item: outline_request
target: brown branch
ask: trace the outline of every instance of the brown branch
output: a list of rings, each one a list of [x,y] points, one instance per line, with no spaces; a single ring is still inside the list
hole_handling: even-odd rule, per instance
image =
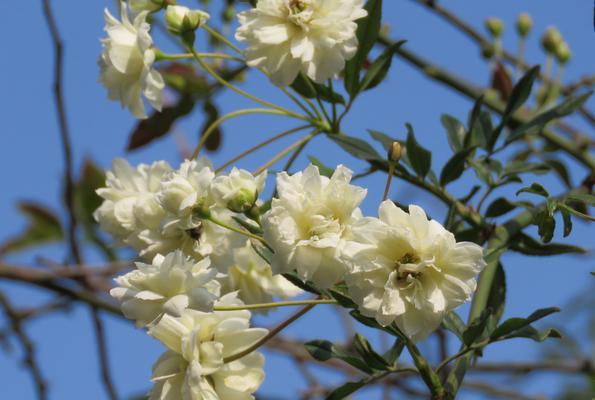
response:
[[[541,372],[578,373],[595,374],[595,366],[586,358],[583,360],[565,360],[547,361],[532,363],[508,363],[504,362],[496,363],[480,363],[470,368],[470,370],[477,373],[497,373],[520,374],[525,374],[533,372]]]
[[[30,372],[31,375],[35,384],[38,399],[45,400],[48,398],[47,393],[47,387],[36,358],[34,344],[27,335],[22,326],[22,319],[17,311],[12,306],[5,295],[0,292],[0,304],[3,308],[6,316],[11,325],[11,329],[22,345],[24,353],[24,362]]]
[[[511,400],[545,400],[546,398],[542,396],[535,396],[525,395],[516,391],[503,389],[484,382],[472,381],[466,380],[463,384],[464,388],[480,391],[490,395],[490,398],[499,397]]]

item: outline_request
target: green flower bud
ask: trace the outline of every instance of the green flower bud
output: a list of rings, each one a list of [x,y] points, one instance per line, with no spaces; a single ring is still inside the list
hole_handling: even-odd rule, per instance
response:
[[[232,199],[227,202],[227,208],[234,212],[239,213],[244,213],[250,210],[254,205],[258,197],[257,193],[246,188],[241,188]]]
[[[486,43],[481,47],[481,51],[482,57],[489,60],[490,59],[494,57],[495,53],[495,49],[493,45],[488,43]]]
[[[522,37],[526,37],[531,30],[533,26],[533,21],[531,17],[528,13],[524,12],[519,15],[517,19],[516,26],[517,33]]]
[[[563,41],[561,41],[561,42],[557,44],[555,51],[555,55],[559,63],[563,65],[567,63],[570,60],[571,56],[571,52],[569,47],[567,43]]]
[[[501,19],[494,17],[490,17],[485,20],[485,26],[488,31],[493,37],[498,38],[500,37],[503,31],[504,27],[503,21]]]
[[[388,160],[393,163],[397,163],[400,160],[401,156],[401,147],[400,143],[396,141],[392,143],[391,147],[388,152]]]
[[[552,26],[547,28],[542,37],[541,42],[542,46],[547,53],[554,54],[559,43],[563,41],[563,38],[557,28]]]
[[[183,6],[170,6],[167,7],[165,15],[165,19],[168,30],[173,33],[182,35],[193,32],[206,22],[210,17],[208,13],[198,10],[191,10]]]

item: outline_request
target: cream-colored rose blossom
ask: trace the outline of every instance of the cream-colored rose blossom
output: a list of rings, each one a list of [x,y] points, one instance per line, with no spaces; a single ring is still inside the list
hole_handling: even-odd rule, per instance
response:
[[[237,354],[245,350],[267,334],[267,330],[260,328],[250,328],[250,311],[219,311],[207,313],[186,309],[179,318],[166,315],[153,327],[149,330],[149,334],[162,342],[168,349],[154,365],[152,379],[155,383],[150,395],[150,400],[249,400],[264,380],[264,359],[261,354],[254,352],[232,362],[224,363],[224,358]],[[241,305],[234,292],[222,297],[216,306]]]
[[[146,98],[151,105],[159,111],[162,106],[162,91],[165,85],[161,75],[152,67],[155,60],[155,52],[153,48],[153,42],[149,32],[151,27],[146,21],[147,11],[140,12],[131,23],[129,18],[126,3],[121,1],[121,22],[113,17],[106,8],[105,13],[105,28],[108,38],[102,39],[103,51],[98,61],[100,68],[100,82],[108,89],[108,97],[112,100],[117,100],[137,118],[146,118],[142,95]]]
[[[121,303],[122,311],[127,318],[136,320],[137,326],[146,326],[164,314],[180,317],[184,309],[190,308],[195,310],[206,311],[212,310],[214,302],[219,298],[221,285],[215,278],[220,278],[216,270],[210,267],[210,260],[206,258],[198,262],[185,256],[181,251],[176,251],[165,256],[156,255],[151,264],[136,263],[136,269],[122,276],[116,278],[117,287],[113,288],[109,293]]]
[[[205,212],[210,214],[218,220],[227,224],[234,225],[232,212],[218,205],[211,189],[211,185],[215,175],[212,166],[208,160],[202,158],[197,161],[193,160],[183,162],[180,168],[163,181],[161,191],[159,195],[159,202],[167,213],[162,229],[160,239],[153,242],[151,250],[168,251],[178,248],[184,251],[188,255],[197,258],[209,256],[214,266],[224,273],[232,261],[232,248],[241,247],[245,241],[245,237],[206,219],[200,214]],[[147,243],[152,239],[148,236]]]
[[[358,44],[356,33],[357,25],[355,21],[366,16],[368,12],[363,8],[364,0],[259,0],[255,8],[242,12],[238,16],[240,26],[236,33],[236,39],[246,43],[248,47],[245,52],[249,65],[255,67],[264,67],[271,75],[272,81],[278,85],[290,85],[294,80],[300,71],[319,83],[323,83],[330,78],[337,78],[340,72],[344,69],[345,61],[351,59],[356,53]]]
[[[250,209],[257,201],[259,194],[263,192],[267,175],[267,170],[256,176],[254,176],[248,171],[234,167],[229,174],[220,175],[215,178],[212,183],[212,190],[217,202],[223,206],[235,212],[241,213]]]
[[[249,304],[269,303],[273,301],[273,296],[283,298],[295,297],[303,292],[281,275],[273,275],[271,268],[255,251],[250,243],[247,241],[245,246],[240,248],[234,249],[234,264],[230,266],[225,277],[221,279],[224,292],[238,291],[238,296],[244,303]]]
[[[162,179],[172,171],[171,167],[165,161],[159,161],[149,165],[143,163],[134,168],[124,159],[116,158],[112,164],[112,170],[106,172],[106,187],[97,190],[97,194],[104,199],[102,205],[95,211],[94,216],[102,228],[113,236],[117,244],[128,244],[138,250],[143,249],[146,244],[138,239],[138,235],[144,230],[159,230],[161,222],[165,215],[165,212],[157,201],[157,193],[160,189]]]
[[[194,31],[202,25],[207,22],[210,17],[209,13],[199,10],[191,10],[187,7],[178,5],[169,5],[166,10],[165,19],[168,29],[173,32],[178,33],[182,33],[188,31]]]
[[[278,198],[273,199],[271,209],[263,216],[262,221],[265,240],[273,248],[274,252],[271,264],[274,273],[278,274],[295,270],[300,278],[311,281],[323,288],[328,288],[342,279],[346,269],[346,265],[341,255],[351,236],[351,225],[362,217],[358,206],[367,194],[365,189],[350,184],[352,172],[344,166],[338,166],[331,178],[321,176],[317,167],[311,165],[303,171],[290,176],[286,172],[278,173],[277,178]]]
[[[408,214],[389,201],[384,201],[379,208],[379,218],[366,218],[359,221],[353,228],[355,243],[344,252],[345,261],[351,263],[351,270],[345,279],[351,295],[363,315],[375,318],[379,323],[386,326],[394,322],[407,336],[416,341],[423,339],[437,328],[446,314],[470,299],[476,288],[476,276],[485,266],[482,249],[478,244],[467,242],[456,242],[454,235],[435,220],[428,220],[426,214],[419,206],[410,205]]]

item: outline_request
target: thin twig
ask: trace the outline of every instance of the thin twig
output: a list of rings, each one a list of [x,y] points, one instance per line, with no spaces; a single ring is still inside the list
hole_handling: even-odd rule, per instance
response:
[[[67,122],[65,105],[63,97],[63,44],[57,28],[57,25],[50,6],[49,0],[43,0],[43,9],[45,18],[49,28],[54,48],[54,83],[53,88],[60,129],[59,128],[65,164],[65,191],[64,196],[68,214],[68,242],[70,255],[77,265],[83,265],[82,256],[77,237],[77,219],[75,207],[75,188],[72,151],[69,128]],[[117,396],[110,376],[108,360],[102,322],[99,315],[98,310],[95,306],[91,306],[91,315],[94,324],[104,387],[111,400],[116,400]]]

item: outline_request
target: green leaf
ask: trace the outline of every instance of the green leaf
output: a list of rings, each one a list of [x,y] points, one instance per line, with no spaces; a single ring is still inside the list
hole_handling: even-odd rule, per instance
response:
[[[531,186],[523,188],[517,191],[516,193],[517,197],[520,193],[530,193],[539,195],[543,197],[547,198],[550,196],[548,191],[541,185],[538,183],[533,183]]]
[[[316,360],[323,361],[327,361],[332,358],[337,358],[362,371],[368,374],[374,373],[373,371],[363,360],[349,355],[335,346],[332,342],[325,340],[315,340],[304,343],[306,349]]]
[[[365,6],[368,16],[357,21],[358,27],[356,33],[359,45],[355,56],[347,62],[344,71],[344,82],[345,88],[351,97],[355,97],[359,92],[360,84],[360,72],[366,61],[369,53],[373,47],[378,37],[381,25],[382,13],[382,0],[368,0]]]
[[[562,336],[558,330],[550,328],[543,331],[539,331],[531,326],[527,326],[516,330],[513,334],[507,335],[506,339],[517,338],[528,338],[538,342],[542,342],[548,338],[561,338]]]
[[[498,340],[513,335],[519,331],[519,330],[528,326],[532,323],[547,316],[560,311],[560,309],[556,307],[551,307],[537,310],[528,317],[526,318],[511,318],[505,321],[492,332],[490,336],[490,340]]]
[[[581,95],[569,97],[560,104],[537,116],[530,121],[520,126],[513,130],[506,140],[507,144],[520,139],[528,135],[540,132],[546,125],[548,123],[556,119],[558,119],[573,113],[585,103],[592,94],[594,92],[589,92]]]
[[[564,203],[559,203],[558,205],[559,209],[563,209],[576,216],[583,219],[591,221],[595,221],[595,218],[589,215],[583,213]]]
[[[463,333],[463,342],[466,346],[470,346],[476,342],[480,341],[488,334],[486,330],[488,323],[492,310],[490,309],[485,309],[479,317],[475,318]]]
[[[350,311],[350,315],[356,320],[366,326],[376,329],[382,330],[391,334],[392,335],[399,336],[397,331],[389,325],[385,326],[380,325],[375,319],[368,317],[362,315],[358,310],[354,309],[355,310]]]
[[[402,40],[389,46],[371,65],[368,69],[361,83],[359,90],[360,92],[371,89],[379,85],[385,78],[390,68],[396,50],[406,42]]]
[[[572,229],[572,221],[570,213],[566,208],[562,207],[560,210],[563,220],[564,229],[563,232],[563,237],[566,237],[571,233]]]
[[[356,158],[368,161],[384,160],[370,144],[361,139],[345,135],[330,134],[326,136],[336,143],[347,152]]]
[[[448,330],[452,332],[463,342],[463,333],[465,332],[466,328],[465,324],[458,314],[453,310],[446,315],[441,324],[443,328]]]
[[[503,315],[505,305],[506,293],[506,278],[504,269],[501,263],[498,263],[486,305],[486,307],[492,310],[491,323],[497,324]]]
[[[454,117],[444,113],[441,117],[441,122],[445,130],[446,128],[448,141],[452,149],[455,153],[459,151],[464,148],[464,143],[466,131],[464,124]]]
[[[393,345],[383,356],[384,359],[387,360],[390,365],[395,365],[399,358],[405,346],[405,342],[399,338],[397,338],[394,343]]]
[[[503,177],[509,176],[515,174],[529,173],[530,172],[537,174],[542,174],[548,172],[551,168],[545,163],[531,163],[519,161],[510,161],[506,166],[501,175]]]
[[[483,103],[483,95],[476,100],[468,118],[468,131],[464,138],[463,147],[476,146],[486,149],[488,140],[492,133],[493,130],[490,113],[481,110]]]
[[[552,215],[546,211],[541,211],[536,217],[536,223],[538,226],[538,233],[541,239],[544,243],[548,243],[552,240],[555,229],[556,222]]]
[[[309,282],[303,282],[295,273],[292,272],[288,273],[283,273],[282,276],[296,286],[308,292],[320,295],[322,294],[322,291],[315,286]]]
[[[576,253],[581,254],[586,253],[585,249],[576,246],[558,243],[541,243],[530,236],[522,233],[514,237],[516,238],[511,243],[511,249],[526,255],[533,256],[553,256],[563,254]]]
[[[22,233],[10,238],[0,246],[0,255],[5,255],[14,252],[24,250],[41,245],[60,241],[64,239],[64,233],[59,219],[51,210],[39,204],[30,202],[21,202],[16,205],[19,210],[28,220],[28,226]]]
[[[406,143],[406,149],[409,160],[413,169],[417,175],[423,178],[427,175],[431,168],[431,152],[419,145],[414,136],[413,129],[410,124],[406,124],[408,132]]]
[[[334,172],[335,171],[331,168],[323,164],[320,160],[313,156],[308,156],[309,161],[314,165],[318,167],[320,174],[327,177],[331,177]]]
[[[489,186],[493,186],[493,180],[489,169],[487,164],[482,160],[468,160],[469,163],[475,172],[477,178],[484,182]]]
[[[263,232],[260,226],[250,220],[243,219],[239,217],[235,216],[232,216],[232,219],[241,226],[251,233],[259,235],[262,235]]]
[[[392,148],[392,144],[395,142],[401,142],[381,132],[374,130],[370,130],[369,128],[368,132],[372,138],[381,144],[384,149],[388,152]]]
[[[329,289],[328,291],[329,293],[342,307],[347,308],[354,309],[358,307],[358,305],[349,297],[345,294],[333,289]]]
[[[465,165],[467,158],[475,149],[475,147],[471,147],[460,151],[454,154],[447,162],[443,168],[440,177],[440,185],[443,186],[459,178],[463,173],[465,169]]]
[[[488,142],[488,149],[492,149],[496,143],[501,132],[514,112],[520,108],[526,101],[529,97],[535,80],[539,74],[540,66],[534,66],[520,79],[513,89],[502,116],[501,122],[491,136]]]
[[[356,333],[354,339],[353,346],[357,352],[367,364],[367,365],[376,370],[384,371],[389,367],[389,363],[380,355],[374,350],[368,340],[358,333]]]
[[[314,98],[318,96],[321,100],[331,103],[345,104],[344,98],[339,94],[333,91],[327,86],[316,83],[302,73],[300,73],[292,84],[291,87],[299,94],[307,98]]]
[[[96,165],[89,159],[85,159],[79,179],[75,186],[75,208],[76,214],[80,222],[90,225],[95,225],[95,220],[93,216],[94,211],[102,204],[102,199],[97,195],[96,190],[105,186],[105,174],[103,170]]]
[[[337,388],[330,393],[326,398],[326,400],[338,400],[343,399],[348,396],[355,392],[367,384],[367,380],[365,378],[361,380],[356,382],[348,382]]]
[[[493,201],[488,207],[486,213],[486,217],[491,217],[491,218],[500,216],[505,214],[515,209],[517,205],[509,201],[505,198],[501,197]]]

